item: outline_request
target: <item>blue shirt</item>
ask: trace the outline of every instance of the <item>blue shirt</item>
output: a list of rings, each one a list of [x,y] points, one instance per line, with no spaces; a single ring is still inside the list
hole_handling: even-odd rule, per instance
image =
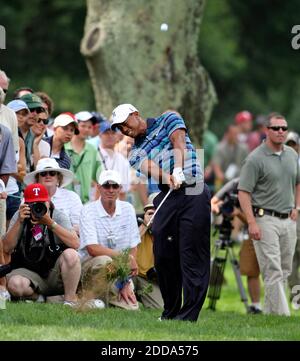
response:
[[[51,151],[51,155],[50,157],[55,159],[61,168],[70,169],[71,165],[71,160],[70,158],[63,147],[60,152],[59,154],[59,158],[53,156],[52,154],[52,150],[53,136],[52,137],[46,138],[45,141],[47,141],[50,145]]]
[[[140,167],[143,161],[147,159],[154,161],[162,170],[170,174],[172,174],[174,167],[174,149],[170,137],[173,132],[178,129],[184,129],[186,132],[185,138],[186,144],[185,160],[183,170],[186,179],[186,183],[190,184],[203,182],[203,175],[198,157],[189,137],[185,124],[182,118],[175,113],[171,112],[168,112],[156,118],[147,119],[147,126],[146,135],[135,139],[135,143],[129,157],[130,165],[136,169],[140,174],[141,172]]]

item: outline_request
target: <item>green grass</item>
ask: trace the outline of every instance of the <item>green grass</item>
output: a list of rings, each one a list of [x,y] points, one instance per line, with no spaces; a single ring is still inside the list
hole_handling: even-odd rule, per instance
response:
[[[247,315],[238,293],[231,268],[227,264],[226,273],[227,284],[223,286],[221,298],[217,303],[217,311],[207,310],[208,299],[205,303],[197,323],[189,323],[177,321],[165,321],[161,322],[157,320],[160,314],[160,310],[147,310],[143,308],[137,312],[111,308],[102,310],[96,310],[85,312],[77,312],[71,309],[56,304],[8,303],[6,310],[0,310],[0,340],[117,340],[141,340],[164,341],[171,340],[176,341],[223,340],[300,340],[300,311],[292,311],[292,317],[253,315]]]

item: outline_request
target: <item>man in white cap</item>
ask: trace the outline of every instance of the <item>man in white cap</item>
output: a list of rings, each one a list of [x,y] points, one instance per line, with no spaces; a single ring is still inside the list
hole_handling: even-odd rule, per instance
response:
[[[198,155],[190,140],[187,128],[179,113],[172,111],[168,111],[156,118],[143,119],[137,109],[132,104],[121,104],[112,111],[112,129],[119,128],[122,133],[135,139],[135,143],[129,159],[132,167],[159,182],[160,193],[154,200],[154,205],[156,209],[160,203],[164,201],[153,221],[152,229],[154,237],[154,250],[155,266],[164,303],[164,308],[161,319],[172,319],[188,321],[196,321],[205,299],[209,281],[210,267],[210,195],[208,189],[203,180],[203,176]],[[184,299],[182,304],[182,294]]]
[[[89,111],[81,111],[75,114],[75,116],[79,123],[81,122],[85,122],[90,121],[92,125],[90,129],[89,130],[89,136],[92,137],[97,136],[99,132],[99,124],[100,122],[99,117],[96,117],[95,114]]]
[[[50,144],[51,152],[51,156],[49,157],[56,159],[60,167],[63,168],[70,169],[71,164],[71,160],[64,148],[64,144],[70,142],[74,134],[79,134],[78,126],[78,122],[74,114],[69,112],[65,112],[58,115],[54,120],[53,126],[54,130],[54,135],[45,140]]]
[[[130,249],[131,276],[136,276],[138,271],[137,267],[136,258],[137,246],[140,242],[140,237],[135,212],[133,206],[127,202],[118,200],[121,184],[121,178],[118,172],[111,170],[105,170],[100,175],[98,185],[100,192],[100,197],[99,199],[84,206],[81,213],[80,224],[80,236],[81,244],[79,250],[82,263],[82,279],[91,270],[105,264],[126,249]],[[133,310],[139,308],[133,291],[132,282],[129,277],[126,283],[122,281],[118,288],[118,294],[111,295],[109,302],[115,305]]]
[[[101,164],[100,157],[95,147],[90,144],[86,141],[90,135],[92,130],[93,124],[92,120],[88,116],[87,112],[81,112],[76,115],[78,122],[78,127],[79,133],[73,136],[70,142],[65,145],[65,149],[71,160],[71,170],[74,174],[74,178],[72,183],[69,188],[77,193],[81,199],[83,203],[87,203],[90,200],[94,200],[92,193],[97,182],[97,177],[101,170]]]

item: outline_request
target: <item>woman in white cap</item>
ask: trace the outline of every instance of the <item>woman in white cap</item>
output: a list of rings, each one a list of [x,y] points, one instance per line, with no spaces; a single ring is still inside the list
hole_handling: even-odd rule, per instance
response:
[[[47,189],[50,198],[56,209],[63,211],[70,219],[75,230],[79,235],[79,219],[82,203],[79,196],[74,192],[63,188],[72,182],[73,178],[73,173],[66,169],[60,168],[56,160],[52,158],[43,158],[38,161],[36,170],[26,175],[23,181],[26,185],[37,182],[44,185]]]

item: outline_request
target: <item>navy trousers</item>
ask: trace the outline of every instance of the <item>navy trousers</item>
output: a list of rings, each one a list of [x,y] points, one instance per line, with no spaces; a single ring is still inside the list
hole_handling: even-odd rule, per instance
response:
[[[154,239],[154,248],[155,266],[157,273],[160,288],[164,302],[164,310],[162,314],[162,319],[173,319],[193,321],[197,320],[201,309],[205,299],[208,287],[210,274],[210,193],[208,188],[205,184],[203,191],[200,194],[190,195],[187,188],[172,191],[158,212],[154,220],[152,228]],[[153,201],[156,208],[167,193],[161,192]]]

